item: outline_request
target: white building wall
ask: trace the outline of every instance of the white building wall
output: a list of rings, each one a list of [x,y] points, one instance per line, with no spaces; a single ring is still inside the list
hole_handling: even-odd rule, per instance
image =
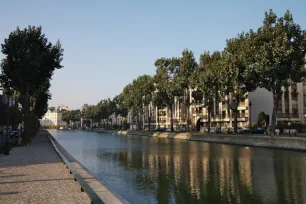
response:
[[[66,122],[62,121],[62,113],[54,111],[55,112],[51,112],[49,109],[48,112],[44,115],[42,119],[40,119],[40,123],[42,127],[48,127],[55,126],[59,127],[62,126],[66,126]]]
[[[249,103],[250,101],[252,102],[251,113],[251,121],[253,122],[257,122],[258,120],[258,116],[260,112],[264,112],[270,116],[270,123],[271,125],[271,121],[273,109],[273,96],[272,92],[270,92],[263,88],[257,88],[254,92],[250,92],[248,96],[249,98]]]

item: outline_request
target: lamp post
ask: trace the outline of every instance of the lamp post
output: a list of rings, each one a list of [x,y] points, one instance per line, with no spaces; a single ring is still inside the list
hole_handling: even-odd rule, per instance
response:
[[[251,127],[252,129],[251,124],[251,111],[252,103],[250,100],[249,105],[249,128],[250,134],[252,134]]]
[[[220,107],[220,115],[219,113],[220,117],[219,115],[220,119],[220,134],[221,132],[222,126],[221,122],[222,118],[222,106],[221,95],[220,91],[218,91],[220,100],[219,104],[220,103],[221,104]]]
[[[289,116],[288,117],[289,123],[288,121],[289,133],[289,137],[290,135],[290,125],[291,127],[290,115],[288,113]]]

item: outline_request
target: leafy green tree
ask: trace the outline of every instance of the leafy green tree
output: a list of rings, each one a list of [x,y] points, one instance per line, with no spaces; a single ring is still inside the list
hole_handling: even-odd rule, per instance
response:
[[[194,71],[193,81],[196,88],[192,95],[195,100],[201,102],[203,105],[203,107],[207,107],[208,117],[208,132],[210,132],[211,113],[214,105],[215,99],[217,98],[219,87],[220,89],[220,83],[219,76],[218,74],[220,65],[221,53],[219,52],[214,52],[211,56],[209,52],[203,52],[205,53],[200,56],[200,59],[199,68]]]
[[[296,24],[293,19],[292,14],[288,10],[283,17],[278,18],[276,14],[271,10],[265,13],[265,18],[262,26],[258,29],[257,34],[258,38],[257,43],[257,50],[256,54],[258,58],[256,62],[256,71],[260,87],[264,88],[273,93],[273,111],[271,125],[271,134],[275,135],[275,129],[278,105],[282,94],[282,87],[288,87],[291,81],[300,82],[305,76],[306,33],[305,30],[301,29],[300,25]]]
[[[54,45],[52,45],[41,31],[41,27],[30,26],[21,31],[17,26],[17,29],[9,34],[9,35],[2,45],[2,52],[5,56],[1,64],[1,72],[0,81],[5,88],[9,87],[18,92],[19,92],[24,116],[24,129],[26,138],[30,137],[29,136],[30,106],[30,97],[36,94],[39,89],[46,84],[46,81],[51,79],[52,76],[55,69],[63,68],[61,64],[63,54],[63,50],[59,41]]]
[[[258,126],[262,127],[260,126],[266,126],[268,123],[267,118],[267,114],[266,116],[265,112],[260,112],[258,116],[258,121],[257,122]]]
[[[96,120],[97,122],[98,115],[99,113],[98,112],[99,108],[98,105],[92,105],[88,106],[87,110],[85,110],[84,115],[85,119],[90,119],[91,121],[91,129],[93,126],[93,124]]]
[[[71,119],[71,115],[70,111],[66,111],[62,113],[62,121],[66,122],[68,127],[70,124]]]
[[[240,102],[247,98],[247,93],[253,91],[257,88],[258,84],[258,80],[256,77],[254,69],[255,59],[255,49],[254,42],[255,44],[256,35],[252,30],[248,33],[239,34],[237,38],[227,40],[227,45],[223,52],[221,56],[220,63],[219,77],[220,85],[220,95],[221,99],[225,101],[233,114],[234,120],[234,132],[238,133],[237,132],[238,118],[239,113],[238,108]]]
[[[81,120],[81,111],[77,109],[78,110],[72,110],[66,111],[62,113],[62,120],[67,123],[68,127],[70,124],[71,121],[73,123],[72,128],[75,128],[75,125],[73,125],[77,122],[80,122]]]
[[[182,53],[182,56],[179,60],[179,62],[175,62],[174,61],[173,66],[178,68],[176,72],[176,76],[180,85],[184,92],[184,94],[183,101],[185,106],[186,112],[185,117],[186,115],[186,122],[187,126],[186,128],[187,132],[189,132],[190,120],[190,116],[189,109],[192,102],[190,95],[190,91],[194,88],[192,85],[194,83],[191,83],[192,77],[194,71],[197,67],[198,65],[194,56],[193,52],[188,50],[189,49],[185,49]]]
[[[175,98],[183,95],[183,91],[181,88],[179,79],[178,75],[174,74],[179,71],[177,70],[178,66],[176,66],[177,61],[175,58],[171,59],[161,58],[156,60],[155,65],[157,67],[155,76],[154,77],[156,91],[153,98],[154,98],[154,104],[159,108],[157,109],[167,106],[170,110],[171,131],[173,132],[173,105],[175,102]],[[158,118],[159,120],[159,116],[158,114]]]
[[[117,116],[121,116],[123,118],[127,117],[128,113],[128,108],[126,108],[123,102],[123,94],[121,94],[119,95],[115,97],[114,97],[113,101],[114,100],[117,106],[115,115]],[[123,126],[123,124],[120,125]],[[124,127],[126,127],[125,125]]]
[[[142,108],[143,106],[142,114],[145,112],[144,108],[146,108],[147,117],[148,117],[149,130],[150,130],[151,122],[151,111],[150,107],[149,107],[152,101],[153,95],[155,89],[154,84],[154,78],[148,75],[143,75],[137,78],[137,84],[137,91],[141,93],[139,94],[143,96],[141,98]],[[144,114],[143,117],[143,126],[144,124]],[[143,127],[144,129],[144,126]]]
[[[165,92],[161,92],[163,91],[157,89],[155,93],[153,95],[152,102],[155,107],[157,107],[157,117],[156,121],[157,125],[157,128],[160,129],[159,116],[159,110],[163,108],[167,107],[166,100],[164,100],[167,96]],[[155,77],[156,79],[156,76]]]

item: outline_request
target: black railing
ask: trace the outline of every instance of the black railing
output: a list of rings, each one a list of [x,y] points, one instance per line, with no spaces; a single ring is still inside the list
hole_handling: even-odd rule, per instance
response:
[[[299,115],[296,113],[277,113],[277,118],[290,118],[288,117],[293,118],[299,118]]]

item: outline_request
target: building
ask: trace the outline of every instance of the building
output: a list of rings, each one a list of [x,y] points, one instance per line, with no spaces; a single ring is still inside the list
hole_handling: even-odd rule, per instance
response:
[[[272,93],[262,88],[257,88],[254,92],[250,92],[246,94],[246,98],[242,101],[240,101],[238,107],[237,106],[238,112],[238,127],[249,127],[251,123],[257,123],[259,113],[264,112],[270,116],[271,119],[273,108],[273,97]],[[214,105],[213,109],[211,113],[211,127],[233,127],[234,120],[233,113],[229,106],[225,101],[220,101],[222,102],[217,101]],[[192,106],[191,108],[192,118],[192,122],[193,126],[201,126],[208,127],[208,113],[207,108],[201,106],[201,105]],[[230,101],[234,100],[230,95],[226,100]]]
[[[249,127],[250,123],[257,123],[259,112],[265,112],[271,119],[273,107],[273,98],[272,93],[262,88],[259,88],[254,91],[246,94],[246,99],[240,102],[238,106],[238,127]],[[151,116],[151,127],[156,128],[158,127],[163,128],[171,128],[171,112],[169,107],[159,109],[151,104],[149,107],[144,108],[144,119],[140,116],[138,116],[138,121],[143,125],[140,127],[148,127],[148,110],[150,110]],[[234,120],[232,111],[229,106],[225,101],[215,101],[211,116],[211,127],[233,127]],[[208,127],[208,109],[202,105],[204,104],[196,104],[194,103],[189,107],[190,121],[191,128],[198,130],[202,127]],[[179,130],[181,128],[186,128],[187,123],[186,120],[186,106],[177,99],[176,98],[172,108],[173,125],[175,130]],[[137,118],[132,116],[132,111],[130,111],[128,115],[127,120],[130,125],[130,128],[136,128]],[[229,95],[230,102],[232,100]]]
[[[282,93],[277,112],[277,125],[287,125],[290,120],[290,124],[306,124],[306,81],[304,82],[296,83],[292,82],[288,88],[282,88]],[[245,100],[241,101],[238,106],[238,127],[248,127],[252,124],[257,124],[259,113],[263,112],[269,116],[269,124],[271,124],[273,108],[273,94],[265,89],[263,88],[257,88],[255,91],[247,93]],[[171,126],[171,112],[169,107],[159,109],[150,104],[150,106],[144,108],[144,116],[133,116],[133,112],[131,110],[127,117],[127,121],[131,128],[136,129],[137,120],[140,128],[144,127],[148,127],[148,110],[150,110],[151,120],[151,127],[170,128]],[[215,101],[211,115],[211,127],[233,127],[234,123],[233,113],[228,104],[224,101]],[[198,130],[202,127],[208,127],[208,109],[202,105],[204,104],[197,104],[193,103],[190,107],[189,111],[190,115],[190,122],[191,128]],[[176,99],[172,107],[173,113],[172,112],[173,124],[175,130],[186,127],[186,118],[185,120],[186,109],[183,103],[181,103]],[[229,101],[233,100],[230,95],[228,97]]]
[[[306,117],[306,81],[298,83],[291,83],[291,85],[287,88],[283,88],[282,91],[283,92],[280,103],[278,107],[277,116],[277,120],[278,124],[285,124],[289,122],[301,124],[306,124],[305,115]]]
[[[58,106],[57,108],[55,107],[49,107],[47,112],[40,121],[41,126],[44,128],[59,128],[66,125],[66,122],[62,121],[62,113],[68,110],[69,110],[67,106]]]

